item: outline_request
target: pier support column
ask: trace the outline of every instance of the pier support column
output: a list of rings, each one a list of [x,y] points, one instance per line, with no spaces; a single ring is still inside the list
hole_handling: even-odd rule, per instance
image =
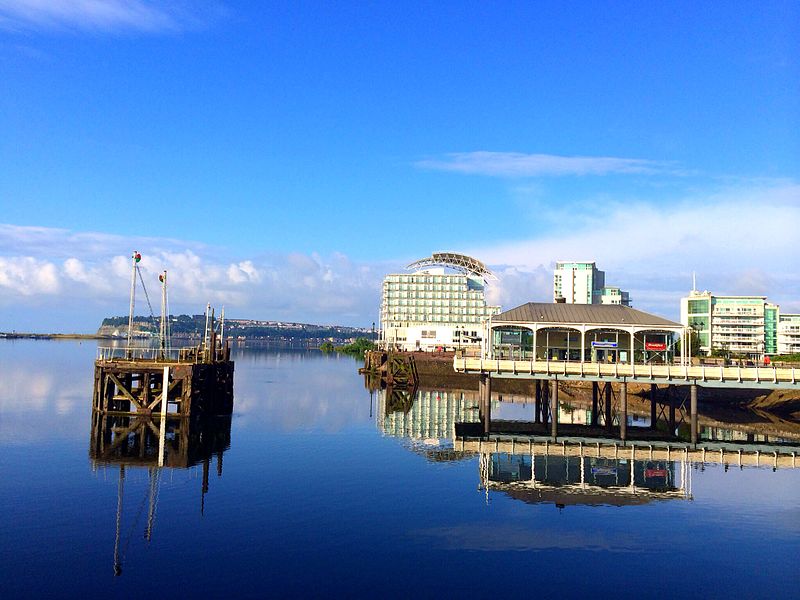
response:
[[[549,381],[546,380],[542,382],[542,396],[540,405],[541,415],[541,422],[545,425],[547,425],[549,419],[548,415],[549,413],[550,397],[551,393]]]
[[[675,436],[676,422],[676,409],[675,402],[674,385],[671,384],[667,386],[666,392],[667,396],[667,401],[669,404],[669,432],[671,436]]]
[[[554,441],[556,440],[558,433],[558,412],[559,408],[558,397],[558,381],[554,380],[552,383],[552,391],[550,401],[551,427],[551,435]]]
[[[483,424],[484,426],[484,433],[488,435],[490,433],[491,425],[491,377],[487,375],[481,375],[479,381],[479,392]]]
[[[535,381],[535,393],[534,416],[534,422],[539,423],[541,419],[541,407],[542,397],[541,382],[538,378]]]
[[[613,427],[612,402],[612,388],[610,382],[606,382],[604,385],[605,405],[605,423],[606,429],[610,432]]]
[[[598,419],[599,389],[597,382],[592,382],[592,394],[591,425],[595,427],[599,425]]]
[[[698,440],[698,426],[697,403],[697,385],[693,383],[690,387],[690,410],[691,432],[691,443],[696,447]]]
[[[657,384],[651,384],[649,398],[650,396],[650,430],[656,430],[657,414],[656,398],[657,394]]]
[[[620,409],[619,413],[620,435],[621,440],[625,442],[627,438],[627,383],[623,381],[620,385]]]

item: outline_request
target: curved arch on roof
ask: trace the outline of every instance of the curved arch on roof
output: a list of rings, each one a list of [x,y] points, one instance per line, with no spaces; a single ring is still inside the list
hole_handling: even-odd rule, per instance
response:
[[[480,261],[466,255],[450,252],[435,252],[431,256],[416,261],[408,265],[406,268],[412,270],[435,266],[441,266],[448,267],[465,274],[478,276],[486,280],[497,280],[497,277]]]

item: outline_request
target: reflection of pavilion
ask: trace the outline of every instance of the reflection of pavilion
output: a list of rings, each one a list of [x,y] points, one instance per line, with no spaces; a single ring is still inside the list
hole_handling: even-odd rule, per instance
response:
[[[642,460],[585,455],[573,456],[558,456],[558,447],[553,447],[553,453],[507,454],[485,452],[480,454],[480,469],[483,488],[506,492],[509,496],[531,503],[554,503],[560,506],[583,504],[594,505],[602,504],[619,506],[641,504],[656,500],[691,498],[691,467],[688,461]]]
[[[202,463],[203,471],[200,504],[201,514],[204,509],[205,496],[209,488],[209,475],[211,460],[215,455],[217,476],[222,476],[223,454],[230,446],[231,417],[211,417],[202,419],[176,418],[164,418],[148,415],[110,415],[93,412],[89,454],[94,468],[100,465],[119,465],[116,531],[114,554],[114,570],[116,575],[121,575],[124,550],[128,545],[133,529],[133,525],[126,540],[122,539],[121,532],[126,471],[146,466],[149,480],[147,521],[144,532],[145,539],[150,541],[154,528],[162,468],[186,469]]]

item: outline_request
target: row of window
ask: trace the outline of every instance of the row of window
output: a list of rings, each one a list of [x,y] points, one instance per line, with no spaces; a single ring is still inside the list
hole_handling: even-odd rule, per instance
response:
[[[492,314],[484,310],[473,308],[465,308],[455,311],[448,308],[432,307],[412,307],[404,310],[404,307],[395,307],[392,309],[383,312],[389,318],[399,318],[395,315],[414,314],[433,314],[453,317],[454,322],[460,320],[463,316],[472,315],[488,318]]]
[[[463,283],[467,281],[467,277],[464,275],[433,275],[425,274],[415,275],[412,274],[408,275],[390,275],[386,277],[384,281],[388,283]]]
[[[414,323],[427,323],[431,322],[444,323],[480,323],[486,318],[482,316],[461,316],[457,319],[453,319],[451,315],[427,314],[411,313],[409,314],[393,314],[386,318],[382,319],[385,327],[396,327],[403,326],[404,322],[408,326]]]
[[[484,297],[483,293],[474,291],[463,291],[461,292],[388,292],[384,293],[384,298],[394,299],[399,298],[418,298],[471,299],[478,300],[484,302]]]
[[[393,308],[410,306],[415,307],[424,307],[428,306],[445,307],[450,307],[493,308],[486,306],[484,302],[472,300],[463,300],[413,299],[408,300],[404,299],[399,299],[393,302],[384,304],[384,306]]]

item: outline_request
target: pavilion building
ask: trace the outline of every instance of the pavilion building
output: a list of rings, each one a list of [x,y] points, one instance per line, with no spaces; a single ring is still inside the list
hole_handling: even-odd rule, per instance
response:
[[[531,302],[499,314],[487,321],[484,336],[483,356],[488,358],[545,361],[561,361],[646,364],[655,363],[669,363],[688,346],[678,344],[679,339],[688,341],[687,328],[678,323],[622,305],[599,305],[556,303],[535,303]]]

